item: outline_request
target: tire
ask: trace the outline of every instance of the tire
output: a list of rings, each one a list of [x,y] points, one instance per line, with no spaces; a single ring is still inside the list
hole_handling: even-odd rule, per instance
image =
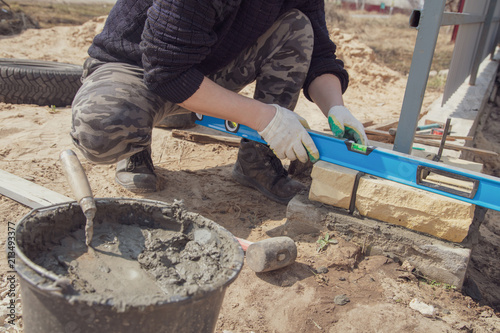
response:
[[[35,60],[13,59],[0,58],[0,102],[16,104],[34,104],[44,106],[50,106],[52,105],[61,107],[71,105],[73,99],[81,85],[81,78],[83,70],[82,66],[70,64]]]

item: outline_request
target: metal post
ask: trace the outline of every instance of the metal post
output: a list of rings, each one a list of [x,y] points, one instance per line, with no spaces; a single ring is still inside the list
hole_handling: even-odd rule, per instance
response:
[[[417,27],[418,33],[413,55],[398,126],[393,150],[404,153],[409,154],[411,151],[418,120],[423,101],[429,73],[440,28],[446,0],[434,0],[432,1],[426,1],[420,15],[419,23]]]
[[[452,35],[451,41],[454,43],[456,40],[457,32],[458,34],[459,25],[455,25],[454,28]],[[458,11],[459,13],[463,13],[464,6],[465,2],[465,0],[460,0],[459,5]]]
[[[495,9],[496,8],[497,0],[490,0],[487,10],[484,23],[482,29],[477,47],[476,48],[476,52],[473,65],[471,71],[469,83],[471,85],[475,85],[479,67],[481,62],[483,59],[484,50],[487,38]]]
[[[493,60],[496,50],[496,46],[500,41],[500,24],[497,29],[494,46],[491,51],[490,54],[490,60]]]

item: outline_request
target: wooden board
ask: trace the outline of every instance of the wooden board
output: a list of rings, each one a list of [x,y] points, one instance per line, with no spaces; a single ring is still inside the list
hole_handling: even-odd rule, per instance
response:
[[[466,151],[477,154],[495,157],[499,154],[493,151],[485,150],[477,148],[470,147],[457,145],[453,144],[445,143],[444,148],[445,149],[447,149],[459,151]],[[426,145],[434,147],[439,147],[441,143],[434,140],[431,140],[415,138],[413,143],[417,143]]]
[[[234,147],[239,147],[241,138],[235,136],[221,135],[212,134],[198,133],[190,131],[186,131],[174,129],[172,132],[172,137],[186,140],[203,144],[211,144],[218,143],[223,144]]]
[[[0,170],[0,194],[10,198],[22,204],[31,208],[38,208],[52,205],[58,203],[74,201],[73,199],[24,179],[3,170]]]
[[[466,151],[478,154],[490,156],[495,157],[499,154],[493,151],[476,148],[464,146],[453,144],[445,143],[444,148],[447,149],[459,151]],[[440,147],[440,141],[424,138],[419,138],[416,134],[414,141],[416,143],[422,144],[434,147]],[[373,135],[383,137],[394,137],[386,131],[370,129],[365,129],[368,136],[369,135]]]
[[[386,131],[390,128],[397,127],[399,120],[400,119],[393,119],[386,121],[387,122],[377,124],[367,127],[369,129]]]
[[[390,138],[396,136],[387,131],[371,129],[367,128],[366,127],[365,131],[367,135],[380,136]],[[431,135],[415,134],[415,138],[425,139],[436,140],[441,140],[442,136],[440,135]],[[473,140],[473,137],[469,136],[460,136],[448,135],[446,139],[451,141],[458,140],[464,140],[469,141]]]

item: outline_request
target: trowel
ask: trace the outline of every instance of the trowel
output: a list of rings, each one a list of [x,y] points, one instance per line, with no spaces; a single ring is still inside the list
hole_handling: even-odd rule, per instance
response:
[[[86,241],[86,245],[90,247],[93,235],[93,220],[97,209],[89,182],[82,166],[76,154],[72,150],[68,149],[60,153],[60,160],[69,184],[75,196],[76,200],[80,206],[86,218],[85,233]]]

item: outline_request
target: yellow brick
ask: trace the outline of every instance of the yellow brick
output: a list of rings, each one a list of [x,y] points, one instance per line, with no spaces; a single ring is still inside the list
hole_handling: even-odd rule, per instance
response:
[[[311,174],[312,182],[309,194],[309,200],[321,202],[330,205],[342,208],[348,209],[350,204],[352,192],[355,181],[356,175],[358,171],[323,161],[318,161],[314,166]]]
[[[465,202],[384,179],[367,175],[361,177],[356,194],[356,207],[361,215],[371,218],[402,226],[413,230],[429,234],[449,241],[460,242],[467,236],[474,214],[475,206]]]

